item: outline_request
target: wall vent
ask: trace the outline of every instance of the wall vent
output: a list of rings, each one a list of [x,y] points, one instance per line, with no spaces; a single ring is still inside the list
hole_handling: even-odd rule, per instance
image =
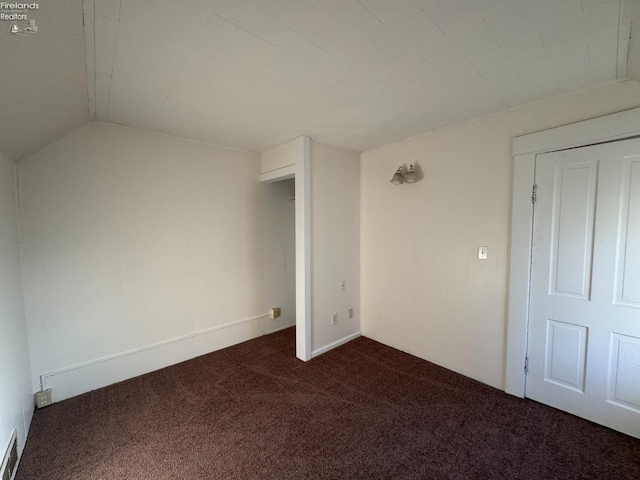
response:
[[[1,476],[1,480],[11,480],[13,476],[17,463],[18,458],[17,437],[15,428],[12,433],[10,442],[8,447],[5,453],[0,469]]]

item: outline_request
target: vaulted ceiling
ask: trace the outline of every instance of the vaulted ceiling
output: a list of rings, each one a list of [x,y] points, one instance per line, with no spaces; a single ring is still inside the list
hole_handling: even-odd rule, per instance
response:
[[[0,54],[0,149],[13,158],[24,157],[91,118],[249,150],[264,151],[304,133],[327,143],[355,150],[364,150],[460,122],[597,84],[626,78],[632,11],[638,0],[71,0],[43,3],[37,13],[38,34],[18,37],[3,30]]]
[[[39,31],[32,35],[19,35],[9,34],[11,21],[0,21],[0,150],[15,160],[35,152],[60,137],[89,121],[82,4],[81,0],[42,2],[40,9],[28,12],[29,18],[34,19]],[[26,22],[18,21],[21,28]]]

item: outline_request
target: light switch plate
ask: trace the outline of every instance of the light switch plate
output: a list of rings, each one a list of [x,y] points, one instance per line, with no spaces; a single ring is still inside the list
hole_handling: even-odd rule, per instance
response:
[[[479,246],[478,249],[478,259],[482,260],[486,260],[488,257],[488,247],[486,246]]]

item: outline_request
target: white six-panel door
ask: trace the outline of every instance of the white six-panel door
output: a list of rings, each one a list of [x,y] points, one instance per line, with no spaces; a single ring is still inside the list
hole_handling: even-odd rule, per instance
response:
[[[629,140],[538,155],[536,161],[537,198],[534,209],[533,243],[526,396],[533,399],[640,438],[640,139]]]

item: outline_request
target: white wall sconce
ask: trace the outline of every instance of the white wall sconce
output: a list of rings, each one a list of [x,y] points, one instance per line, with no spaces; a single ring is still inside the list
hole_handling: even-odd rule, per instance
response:
[[[403,183],[404,183],[404,179],[406,174],[406,167],[403,165],[397,169],[391,180],[391,183],[395,185],[399,185]]]
[[[422,177],[418,164],[410,164],[408,168],[407,168],[406,164],[401,165],[396,171],[391,180],[391,184],[398,185],[405,183],[412,184],[410,183],[415,183],[421,179]]]

